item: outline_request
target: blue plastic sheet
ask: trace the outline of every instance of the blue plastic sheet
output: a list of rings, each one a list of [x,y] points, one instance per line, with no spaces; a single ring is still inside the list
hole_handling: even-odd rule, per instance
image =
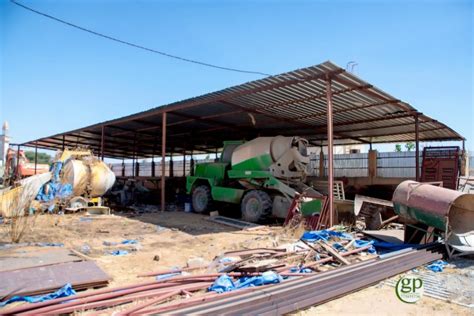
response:
[[[448,263],[442,260],[438,260],[432,263],[425,267],[428,269],[434,272],[443,272],[445,266],[449,264]]]
[[[125,250],[113,250],[115,251],[111,251],[110,254],[114,256],[123,256],[128,254],[129,252]]]
[[[58,290],[52,293],[44,295],[38,296],[15,296],[11,298],[6,301],[0,303],[0,307],[3,307],[8,304],[15,302],[25,302],[34,303],[46,301],[58,298],[71,296],[76,294],[75,290],[72,287],[69,283],[64,286]]]
[[[373,244],[374,244],[374,242],[373,240],[369,241],[361,240],[355,240],[353,245],[357,248],[361,248],[363,247],[370,246],[370,248],[368,248],[367,252],[371,254],[375,254],[377,253],[376,249]]]
[[[267,284],[280,283],[283,279],[280,275],[272,271],[266,271],[259,276],[243,277],[238,280],[239,281],[234,282],[232,278],[225,274],[216,279],[214,283],[208,288],[209,291],[213,291],[219,293],[227,292],[239,289],[250,287],[259,286]]]
[[[44,242],[39,242],[35,243],[36,246],[45,247],[64,247],[64,244],[62,243],[45,242]]]
[[[293,273],[313,273],[314,271],[312,269],[308,268],[296,267],[292,267],[291,269],[290,267],[290,272]]]
[[[321,230],[319,231],[309,231],[305,232],[301,238],[303,240],[304,240],[308,242],[314,242],[320,240],[327,241],[334,237],[340,238],[341,239],[350,240],[354,239],[352,235],[344,232],[340,232],[329,230]]]
[[[120,243],[125,245],[130,244],[138,244],[138,241],[133,239],[126,239],[128,240],[124,240]]]

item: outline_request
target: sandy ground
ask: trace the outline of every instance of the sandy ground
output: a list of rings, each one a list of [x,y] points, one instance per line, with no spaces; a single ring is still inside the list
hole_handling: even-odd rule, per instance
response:
[[[130,214],[100,215],[87,217],[83,214],[67,215],[43,215],[36,218],[33,229],[24,236],[22,242],[63,242],[66,247],[81,251],[85,248],[90,248],[88,255],[105,271],[113,278],[110,285],[115,286],[141,282],[147,279],[137,277],[138,274],[180,266],[184,266],[191,257],[201,257],[208,262],[225,251],[247,248],[262,247],[274,247],[290,241],[292,236],[288,236],[281,227],[268,227],[261,230],[249,231],[242,231],[206,220],[206,216],[180,212],[166,212],[164,213],[150,213],[134,216]],[[457,305],[425,297],[415,304],[406,304],[398,300],[392,287],[380,285],[376,287],[371,287],[298,313],[298,315],[335,314],[360,314],[405,315],[446,314],[466,315],[473,311]],[[125,239],[133,239],[140,241],[138,245],[105,246],[103,242],[120,242]],[[123,256],[113,256],[108,253],[117,249],[129,250],[130,254]],[[9,242],[4,232],[0,232],[0,244]],[[159,256],[159,261],[154,260],[155,256]]]

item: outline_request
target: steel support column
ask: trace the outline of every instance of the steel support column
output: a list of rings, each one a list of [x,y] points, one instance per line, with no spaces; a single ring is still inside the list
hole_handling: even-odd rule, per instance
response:
[[[62,138],[62,151],[64,151],[65,147],[65,135],[63,135]]]
[[[101,130],[101,140],[100,155],[102,162],[104,159],[104,141],[105,131],[105,127],[106,126],[102,125]]]
[[[37,172],[37,151],[38,149],[37,142],[35,142],[35,148],[34,163],[34,173],[36,176]]]
[[[186,175],[186,152],[183,152],[183,177],[187,176]]]
[[[19,171],[20,161],[20,145],[17,145],[17,150],[16,159],[17,157],[16,166],[15,177],[15,181],[21,179],[20,170]]]
[[[166,173],[165,175],[166,170],[165,166],[166,146],[166,130],[167,124],[166,126],[167,113],[163,111],[162,118],[162,150],[161,157],[162,155],[161,166],[161,212],[165,212],[165,187]]]
[[[414,118],[415,118],[415,159],[416,177],[416,181],[418,181],[420,180],[419,169],[419,117],[417,113]]]
[[[334,194],[333,190],[334,186],[334,180],[333,157],[333,112],[332,99],[331,82],[331,78],[328,76],[326,79],[326,85],[327,107],[327,128],[328,150],[328,186],[329,208],[329,225],[331,228],[334,224]]]

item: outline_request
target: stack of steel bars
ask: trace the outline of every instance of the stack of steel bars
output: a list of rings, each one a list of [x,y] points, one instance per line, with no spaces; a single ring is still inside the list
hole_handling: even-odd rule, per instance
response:
[[[166,306],[145,310],[146,313],[188,314],[211,315],[279,315],[316,305],[378,282],[432,261],[442,258],[442,254],[439,245],[421,249],[412,249],[401,251],[382,257],[353,264],[333,270],[316,274],[305,278],[300,278],[262,289],[256,288],[250,293],[238,293],[229,297],[216,298],[207,302],[191,304],[185,302],[181,305]]]

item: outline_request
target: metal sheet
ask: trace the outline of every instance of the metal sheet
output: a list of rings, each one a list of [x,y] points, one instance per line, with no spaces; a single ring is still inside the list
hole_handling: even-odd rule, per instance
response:
[[[415,137],[414,126],[414,115],[418,112],[411,105],[399,100],[328,61],[321,64],[246,83],[211,93],[151,109],[146,111],[28,142],[23,145],[34,147],[37,140],[38,148],[59,149],[63,146],[63,136],[65,146],[88,146],[97,152],[103,148],[105,156],[114,158],[151,157],[162,149],[156,137],[161,134],[162,119],[161,114],[166,111],[169,115],[166,152],[184,153],[201,152],[222,147],[222,140],[237,139],[250,139],[260,136],[303,136],[311,141],[326,144],[326,78],[331,77],[334,120],[334,144],[375,143],[413,141]],[[463,140],[462,136],[449,127],[425,115],[419,114],[419,141],[438,140]],[[131,140],[135,134],[139,137],[135,147]],[[102,130],[105,125],[104,144],[101,143]]]
[[[83,261],[81,262],[75,262],[65,263],[47,266],[0,272],[0,297],[7,298],[16,295],[35,295],[50,292],[60,288],[70,282],[74,288],[85,288],[89,286],[106,285],[110,277],[92,261]]]

